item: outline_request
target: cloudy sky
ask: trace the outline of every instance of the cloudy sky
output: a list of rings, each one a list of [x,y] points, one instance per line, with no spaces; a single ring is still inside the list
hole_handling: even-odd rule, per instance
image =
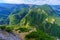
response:
[[[0,3],[7,3],[18,4],[35,4],[40,5],[45,4],[56,5],[60,5],[60,0],[0,0]]]

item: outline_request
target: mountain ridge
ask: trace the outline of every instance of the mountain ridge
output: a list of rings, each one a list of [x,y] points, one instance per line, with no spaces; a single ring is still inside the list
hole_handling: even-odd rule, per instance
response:
[[[37,7],[43,9],[47,13],[48,11],[49,15],[55,15],[56,16],[57,13],[53,12],[55,10],[49,5],[46,4],[45,5],[32,5],[32,4],[6,4],[6,3],[0,3],[0,9],[2,9],[0,10],[0,18],[4,20],[8,18],[9,15],[17,14],[17,13],[20,13],[22,11],[26,9],[26,12],[30,9],[35,8]],[[21,18],[23,17],[23,15],[25,15],[25,13],[23,13],[21,14],[22,17]],[[53,12],[53,14],[51,12]],[[23,10],[20,9],[23,9]],[[47,8],[46,8],[47,7]],[[46,9],[46,10],[45,10]],[[3,11],[4,11],[4,12]],[[50,12],[50,13],[49,12]]]

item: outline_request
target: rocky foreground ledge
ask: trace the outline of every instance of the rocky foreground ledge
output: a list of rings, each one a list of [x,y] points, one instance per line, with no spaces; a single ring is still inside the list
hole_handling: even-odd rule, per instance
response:
[[[22,40],[22,39],[18,37],[18,35],[6,32],[7,31],[0,31],[0,40]]]
[[[19,33],[19,31],[17,31],[13,30],[12,33],[9,33],[5,31],[0,30],[0,40],[25,40],[25,36],[33,31],[37,30],[36,29],[32,29],[34,30],[30,30],[29,32],[23,32]]]

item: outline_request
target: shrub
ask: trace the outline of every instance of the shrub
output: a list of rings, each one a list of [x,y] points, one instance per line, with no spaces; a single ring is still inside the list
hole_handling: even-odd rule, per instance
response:
[[[12,32],[13,28],[14,27],[6,27],[5,31],[6,30],[8,32]]]
[[[1,31],[2,30],[5,30],[6,26],[0,26]]]
[[[38,38],[39,36],[40,35],[36,32],[33,32],[28,35],[26,35],[26,38]]]
[[[21,28],[17,29],[21,31],[19,32],[28,32],[30,30],[27,28]]]

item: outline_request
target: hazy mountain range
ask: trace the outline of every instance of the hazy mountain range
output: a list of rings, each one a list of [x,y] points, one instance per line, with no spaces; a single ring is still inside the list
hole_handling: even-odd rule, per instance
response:
[[[37,5],[27,4],[12,4],[0,3],[0,16],[3,15],[8,15],[14,12],[14,9],[16,11],[20,11],[21,8],[29,8],[30,6],[31,5],[32,7],[36,6],[40,6],[42,5]],[[53,9],[54,11],[59,12],[56,14],[60,14],[60,5],[50,5]]]
[[[60,6],[59,8],[60,5],[46,5],[48,4],[42,5],[38,5],[26,4],[12,4],[0,3],[0,24],[4,22],[2,21],[6,19],[7,21],[8,16],[11,14],[15,14],[20,12],[22,8],[24,8],[28,10],[30,8],[32,8],[36,7],[40,8],[44,10],[49,13],[49,15],[56,15],[60,16]],[[25,15],[25,13],[21,15],[23,17],[22,15]],[[48,10],[50,10],[50,14],[49,12]],[[45,10],[45,9],[46,9],[47,10]]]

